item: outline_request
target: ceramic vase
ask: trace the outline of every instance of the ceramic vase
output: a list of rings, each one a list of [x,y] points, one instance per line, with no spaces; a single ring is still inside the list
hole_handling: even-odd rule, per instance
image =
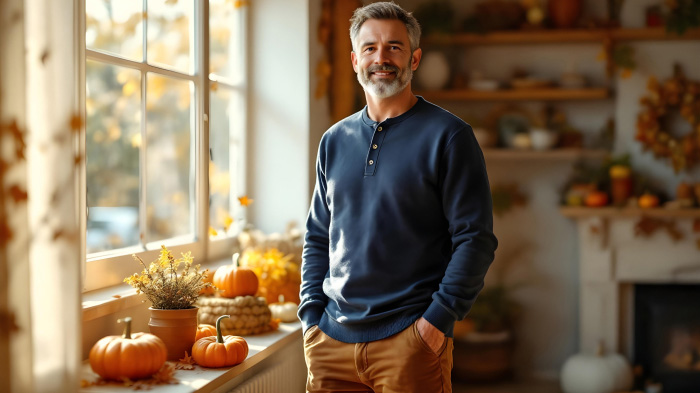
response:
[[[195,341],[197,325],[197,318],[198,308],[180,309],[167,310],[163,309],[156,309],[149,307],[151,315],[148,325],[150,332],[163,340],[168,350],[168,360],[177,361],[185,356],[185,352],[191,355],[192,347]]]
[[[548,11],[551,22],[557,28],[572,28],[576,23],[581,13],[582,5],[582,0],[549,0],[548,7]]]
[[[450,67],[447,57],[444,53],[437,51],[425,53],[421,60],[420,66],[416,72],[416,77],[420,85],[427,90],[438,90],[444,88],[449,81],[450,73]]]

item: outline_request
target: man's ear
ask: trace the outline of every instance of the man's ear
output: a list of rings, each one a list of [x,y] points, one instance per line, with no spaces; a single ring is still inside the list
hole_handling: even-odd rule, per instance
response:
[[[351,51],[351,61],[353,68],[353,69],[357,74],[358,72],[358,60],[357,56],[354,51]]]
[[[411,64],[411,68],[414,72],[417,69],[420,62],[422,56],[422,52],[421,48],[417,48],[413,53],[412,55]]]

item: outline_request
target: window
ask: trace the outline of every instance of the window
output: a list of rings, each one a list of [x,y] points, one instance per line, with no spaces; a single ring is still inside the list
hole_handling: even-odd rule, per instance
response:
[[[244,194],[245,98],[245,2],[225,0],[85,0],[85,119],[86,247],[87,261],[86,290],[117,284],[135,269],[129,254],[144,253],[144,259],[152,259],[162,243],[175,251],[189,250],[202,261],[209,255],[230,246],[232,237],[245,223],[244,212],[237,199]]]

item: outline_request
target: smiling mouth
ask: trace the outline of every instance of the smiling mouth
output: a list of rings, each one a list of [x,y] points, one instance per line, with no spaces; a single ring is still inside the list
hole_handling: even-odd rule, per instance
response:
[[[375,75],[379,77],[387,77],[391,76],[395,74],[395,72],[391,71],[376,71],[371,73],[373,75]]]

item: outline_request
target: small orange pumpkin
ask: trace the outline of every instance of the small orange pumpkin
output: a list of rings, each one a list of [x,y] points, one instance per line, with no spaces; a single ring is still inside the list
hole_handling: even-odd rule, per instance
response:
[[[584,203],[587,207],[602,207],[607,205],[609,200],[608,194],[602,191],[596,190],[588,193],[585,198]]]
[[[214,368],[231,366],[239,364],[245,360],[248,354],[249,349],[246,341],[243,337],[237,336],[221,336],[220,320],[231,317],[228,315],[221,315],[216,322],[216,336],[211,336],[202,338],[196,341],[192,348],[192,356],[196,363],[201,366]]]
[[[638,200],[638,204],[640,208],[651,208],[658,207],[660,203],[658,196],[652,194],[647,192],[644,193],[644,194],[640,196]]]
[[[256,295],[258,290],[259,282],[257,275],[250,269],[238,266],[239,253],[233,254],[233,264],[219,267],[214,275],[213,280],[214,285],[221,291],[219,295],[229,298],[234,298],[238,296]]]
[[[149,377],[158,371],[166,361],[167,355],[167,349],[163,341],[157,336],[147,333],[137,333],[131,334],[131,317],[117,320],[125,324],[123,336],[108,336],[101,339],[92,347],[89,356],[89,360],[92,370],[106,380],[120,380],[124,378],[137,379]]]
[[[217,332],[216,331],[216,327],[212,325],[208,324],[199,324],[197,328],[195,339],[195,341],[199,340],[201,338],[211,336],[216,336]]]

